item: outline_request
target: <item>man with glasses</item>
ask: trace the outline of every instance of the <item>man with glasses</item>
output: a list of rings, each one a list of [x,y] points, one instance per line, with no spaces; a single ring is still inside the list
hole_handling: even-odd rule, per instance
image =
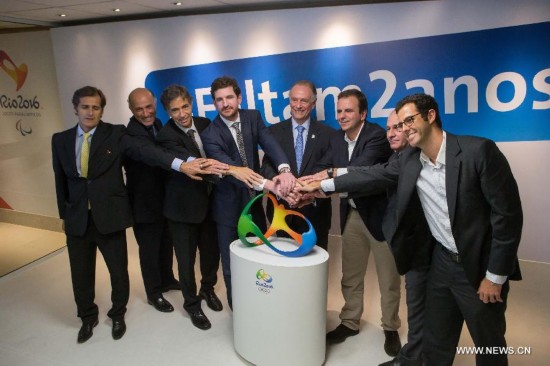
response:
[[[434,98],[425,94],[415,94],[402,99],[396,106],[399,119],[404,122],[403,129],[411,147],[404,150],[400,158],[386,166],[358,168],[331,180],[312,183],[301,191],[318,190],[314,195],[325,196],[321,192],[359,191],[365,193],[388,187],[397,187],[396,227],[391,244],[399,272],[403,273],[429,262],[430,270],[428,278],[425,314],[424,345],[423,351],[429,365],[452,365],[464,320],[476,347],[506,349],[505,332],[506,328],[505,313],[510,280],[521,280],[521,275],[517,255],[522,230],[523,216],[517,184],[506,159],[493,141],[478,137],[458,136],[443,131],[438,106]],[[507,354],[498,352],[476,354],[476,365],[507,365]]]

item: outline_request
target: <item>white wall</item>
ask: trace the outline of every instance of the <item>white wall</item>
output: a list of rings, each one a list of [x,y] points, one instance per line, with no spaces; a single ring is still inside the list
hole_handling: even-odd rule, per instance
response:
[[[550,2],[546,0],[445,0],[408,3],[347,6],[338,7],[182,17],[59,28],[51,30],[65,128],[76,123],[70,101],[73,90],[87,84],[100,87],[107,94],[107,105],[103,120],[116,123],[126,123],[130,114],[126,104],[127,95],[134,88],[143,85],[147,74],[154,70],[283,53],[455,33],[550,21]],[[547,237],[548,215],[550,208],[550,194],[546,188],[550,186],[550,173],[548,169],[541,169],[541,164],[532,164],[532,155],[543,158],[550,155],[550,141],[498,143],[509,159],[520,186],[525,216],[524,234],[520,250],[520,258],[550,262],[550,248]]]

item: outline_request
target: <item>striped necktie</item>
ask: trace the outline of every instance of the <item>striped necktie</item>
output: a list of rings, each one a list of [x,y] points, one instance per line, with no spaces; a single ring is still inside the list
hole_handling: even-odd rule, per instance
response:
[[[239,154],[242,160],[244,168],[245,167],[249,167],[246,155],[245,150],[244,142],[241,130],[240,129],[240,122],[234,122],[232,126],[231,127],[235,129],[236,133],[238,149],[239,150]]]

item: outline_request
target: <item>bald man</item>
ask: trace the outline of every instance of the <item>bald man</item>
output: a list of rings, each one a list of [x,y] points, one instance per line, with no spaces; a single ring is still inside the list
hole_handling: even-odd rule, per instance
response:
[[[161,294],[169,290],[180,290],[179,282],[175,279],[172,268],[173,264],[173,248],[168,228],[163,214],[164,184],[165,173],[161,168],[153,167],[127,157],[125,163],[127,186],[135,224],[133,229],[139,248],[140,267],[148,303],[161,312],[171,312],[175,309]],[[152,92],[144,88],[137,88],[131,92],[128,98],[128,104],[132,115],[127,127],[127,133],[140,141],[141,144],[154,144],[156,134],[162,126],[160,120],[156,118],[156,100]]]

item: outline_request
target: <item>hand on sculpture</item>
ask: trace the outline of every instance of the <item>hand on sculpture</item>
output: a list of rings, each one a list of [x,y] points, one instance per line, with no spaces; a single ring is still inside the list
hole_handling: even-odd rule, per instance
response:
[[[254,188],[254,186],[261,186],[264,180],[264,178],[259,174],[247,167],[230,166],[226,173],[226,174],[230,175],[246,184],[250,188]]]
[[[286,195],[282,195],[281,185],[276,183],[271,180],[266,180],[264,184],[264,188],[272,193],[288,202],[291,207],[295,207],[298,203],[301,195],[299,192],[293,190]]]
[[[285,172],[287,173],[282,173],[272,179],[275,184],[280,186],[280,191],[282,196],[287,196],[289,192],[291,192],[294,188],[296,182],[296,178],[289,172]]]

